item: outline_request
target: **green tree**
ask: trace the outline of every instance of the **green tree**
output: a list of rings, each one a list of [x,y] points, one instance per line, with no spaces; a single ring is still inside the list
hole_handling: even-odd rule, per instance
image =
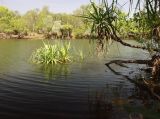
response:
[[[25,19],[25,23],[28,30],[32,32],[35,32],[36,30],[36,25],[38,18],[38,11],[40,10],[36,9],[33,9],[35,10],[31,10],[26,13],[23,17]]]
[[[12,31],[11,22],[11,21],[15,16],[14,12],[10,11],[8,8],[1,6],[0,7],[0,32],[11,32]]]
[[[43,20],[44,25],[43,30],[47,32],[50,32],[52,29],[53,23],[54,25],[53,17],[51,15],[47,15]]]
[[[76,19],[75,17],[73,22],[72,23],[74,31],[73,29],[73,31],[75,35],[75,37],[81,38],[85,36],[85,35],[89,35],[91,34],[90,30],[91,32],[91,24],[88,19],[84,19],[81,17],[78,16],[86,16],[91,9],[92,11],[92,8],[90,4],[87,5],[83,5],[79,7],[81,8],[79,8],[73,12],[73,16],[76,16]]]
[[[45,21],[47,20],[45,20],[47,16],[51,15],[50,11],[49,13],[49,8],[46,6],[44,6],[40,12],[39,11],[37,21],[36,24],[35,28],[36,26],[36,31],[40,32],[44,32],[44,30],[46,22]]]
[[[61,34],[62,38],[72,38],[72,34],[73,26],[69,24],[65,24],[67,25],[62,25],[62,27],[60,29]]]

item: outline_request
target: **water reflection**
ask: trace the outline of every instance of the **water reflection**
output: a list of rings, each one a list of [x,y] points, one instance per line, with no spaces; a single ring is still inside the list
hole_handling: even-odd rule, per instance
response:
[[[112,72],[108,70],[106,71],[105,63],[109,60],[112,60],[118,58],[126,58],[131,59],[144,57],[145,59],[145,54],[139,50],[134,50],[127,47],[119,46],[120,53],[117,48],[117,44],[113,44],[110,48],[108,53],[105,57],[97,57],[95,49],[96,44],[92,46],[92,44],[89,45],[88,40],[80,40],[72,41],[73,46],[78,49],[82,49],[85,54],[86,52],[87,61],[81,63],[72,63],[68,65],[37,65],[29,63],[27,61],[33,51],[38,48],[42,46],[42,41],[14,41],[1,41],[0,46],[0,73],[1,73],[6,75],[0,75],[0,117],[3,115],[10,118],[19,117],[23,118],[25,113],[25,118],[36,118],[40,117],[49,118],[65,118],[86,119],[90,116],[98,119],[108,117],[108,113],[117,116],[125,110],[121,111],[122,109],[120,104],[126,104],[125,100],[126,101],[130,96],[135,95],[134,89],[135,85],[128,80],[124,80],[124,76],[116,75]],[[126,70],[119,67],[112,66],[117,70],[122,72],[126,74]],[[130,70],[135,68],[131,66],[127,71],[132,71]],[[87,56],[90,51],[91,57]],[[118,110],[115,110],[115,107],[119,107]],[[89,86],[89,90],[93,90],[92,91],[88,91]],[[131,100],[136,100],[134,99],[128,99]]]
[[[107,96],[106,98],[105,92],[106,94],[105,90],[100,90],[102,91],[89,92],[88,99],[89,108],[89,112],[91,117],[91,119],[93,118],[94,119],[109,119],[111,117],[113,109],[111,108],[113,108],[111,103],[109,103],[108,98]]]
[[[123,71],[123,73],[118,72],[113,68],[112,67],[107,65],[108,68],[116,75],[122,76],[124,81],[126,79],[134,85],[134,89],[135,90],[131,91],[130,96],[127,97],[126,100],[127,103],[124,102],[124,100],[119,100],[122,98],[120,98],[117,100],[112,100],[112,104],[114,105],[120,102],[123,107],[123,109],[127,111],[128,114],[129,112],[129,117],[135,118],[135,117],[139,119],[143,119],[143,117],[147,119],[159,119],[160,115],[159,113],[160,111],[160,106],[159,102],[156,98],[152,93],[149,88],[145,86],[143,82],[143,78],[142,75],[146,75],[145,77],[148,77],[148,74],[145,73],[147,72],[139,72],[138,74],[136,73],[134,77],[130,77],[130,75],[126,75]],[[118,90],[116,90],[116,95],[124,94],[124,91],[121,92],[121,87],[120,85]],[[154,117],[153,115],[154,113]],[[141,74],[142,73],[144,74]]]
[[[125,111],[124,106],[125,105],[129,103],[129,101],[125,98],[120,96],[124,94],[125,93],[121,92],[123,88],[121,86],[117,88],[118,87],[107,86],[99,90],[93,90],[89,92],[88,100],[89,108],[90,115],[91,115],[93,119],[120,119],[124,118],[128,119],[128,117],[129,113]],[[114,92],[113,96],[112,93],[112,92]],[[121,91],[117,90],[120,89]]]
[[[136,119],[159,119],[160,115],[160,103],[156,99],[152,97],[149,92],[139,85],[138,85],[135,83],[134,82],[135,88],[130,90],[131,94],[127,94],[127,90],[125,94],[125,91],[126,89],[124,84],[121,84],[116,87],[111,86],[113,85],[108,85],[102,89],[101,90],[91,91],[89,92],[89,96],[88,100],[89,104],[89,108],[90,116],[91,114],[94,118],[95,119],[106,119],[104,118],[111,119],[119,119],[124,118],[128,119],[130,117],[136,117]],[[136,77],[135,79],[131,79],[133,80],[137,80]]]
[[[38,67],[40,68],[38,69],[42,71],[44,75],[46,80],[52,80],[61,79],[59,78],[63,76],[64,79],[67,79],[68,74],[70,73],[70,69],[68,64],[64,65],[65,64],[61,65],[63,64],[42,64]]]
[[[142,86],[136,85],[135,84],[135,89],[132,93],[128,98],[129,100],[133,100],[129,103],[130,104],[124,105],[125,110],[129,113],[131,114],[135,113],[142,114],[144,118],[145,119],[159,119],[160,115],[160,105],[159,101],[154,98],[148,90],[145,90],[147,89]],[[135,80],[137,80],[136,78]]]

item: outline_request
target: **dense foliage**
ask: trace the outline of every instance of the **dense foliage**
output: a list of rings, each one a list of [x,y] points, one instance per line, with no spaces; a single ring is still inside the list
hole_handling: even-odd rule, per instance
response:
[[[105,13],[102,5],[97,5],[94,7],[98,7],[98,11],[94,11],[97,10],[92,6],[96,4],[92,3],[88,5],[83,5],[78,9],[73,12],[73,14],[57,13],[53,13],[49,11],[48,7],[44,6],[41,10],[37,9],[34,9],[29,11],[22,15],[20,14],[16,11],[12,11],[5,7],[1,6],[0,7],[0,32],[2,33],[18,35],[19,39],[20,38],[24,35],[32,34],[33,33],[42,34],[47,38],[87,38],[96,36],[97,34],[94,33],[90,34],[92,30],[90,29],[95,28],[96,28],[96,25],[100,25],[97,27],[103,27],[103,24],[106,24],[106,22],[107,14]],[[137,17],[138,13],[133,16],[135,17],[131,18],[130,19],[126,13],[117,8],[115,8],[114,12],[119,16],[117,20],[117,29],[118,29],[121,36],[126,37],[128,36],[128,33],[139,33],[139,28],[136,26],[140,24],[137,21]],[[97,24],[101,22],[99,21],[98,20],[96,24],[92,24],[90,21],[95,17],[98,17],[95,19],[99,20],[103,20],[105,21],[101,24]],[[93,13],[102,14],[103,14],[103,18],[99,18],[98,16],[94,16]],[[78,16],[89,16],[87,15],[91,15],[90,19],[84,19]],[[139,19],[143,19],[145,20],[144,16],[141,15]],[[102,34],[102,31],[99,31],[99,35]],[[109,14],[112,15],[116,15],[114,14]]]

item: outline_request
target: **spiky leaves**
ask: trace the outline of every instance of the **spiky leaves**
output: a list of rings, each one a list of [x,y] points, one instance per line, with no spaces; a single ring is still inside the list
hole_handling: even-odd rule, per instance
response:
[[[70,62],[71,61],[71,57],[69,52],[70,48],[70,43],[66,44],[61,44],[63,45],[57,44],[52,45],[44,43],[44,47],[42,47],[38,49],[32,54],[31,59],[33,62],[38,63],[50,64],[54,64],[61,63],[61,64]]]
[[[91,1],[91,6],[92,8],[89,12],[88,10],[88,15],[82,16],[84,18],[88,20],[92,23],[92,27],[91,31],[93,34],[93,32],[97,33],[99,39],[103,39],[105,37],[110,35],[111,31],[111,29],[110,24],[111,24],[115,21],[116,17],[116,13],[115,8],[113,4],[109,6],[106,0],[102,0],[102,1],[98,6],[95,2]]]

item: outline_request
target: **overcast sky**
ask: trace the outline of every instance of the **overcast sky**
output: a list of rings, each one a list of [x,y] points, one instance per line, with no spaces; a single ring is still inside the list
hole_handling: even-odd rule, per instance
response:
[[[0,5],[5,6],[12,10],[16,10],[23,14],[27,11],[33,9],[37,8],[40,9],[44,6],[48,6],[50,11],[54,12],[55,13],[65,12],[66,13],[71,13],[82,5],[87,4],[91,1],[89,0],[0,0]],[[119,0],[122,1],[121,4],[122,5],[127,1],[125,0]],[[125,8],[124,6],[124,10],[127,11],[128,9],[127,5]],[[98,1],[100,0],[96,0],[94,1]],[[109,2],[111,1],[113,0],[109,0]]]

